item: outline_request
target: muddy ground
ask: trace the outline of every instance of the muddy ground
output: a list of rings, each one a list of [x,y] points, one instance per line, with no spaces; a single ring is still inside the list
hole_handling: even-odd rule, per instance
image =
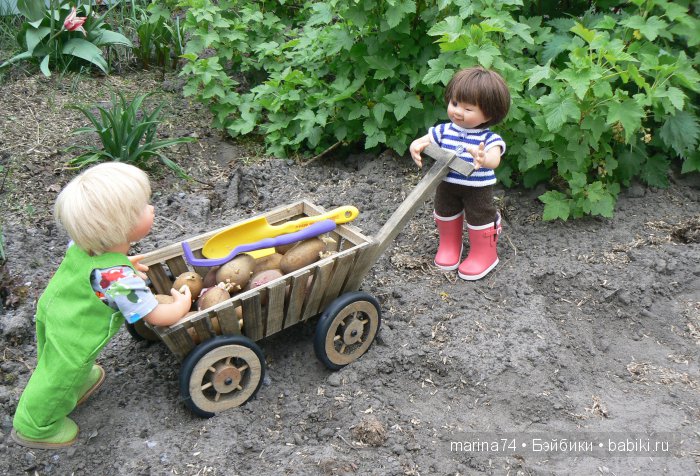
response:
[[[613,219],[588,218],[566,223],[542,221],[538,191],[498,191],[505,229],[499,244],[501,263],[486,279],[470,284],[431,267],[436,241],[429,200],[365,277],[361,288],[380,299],[384,323],[376,342],[362,358],[337,372],[328,371],[313,355],[314,320],[261,341],[270,377],[252,402],[209,419],[194,417],[178,398],[178,361],[161,343],[135,342],[124,329],[97,359],[108,371],[104,387],[72,415],[82,430],[77,444],[70,449],[53,451],[28,450],[13,443],[9,435],[15,406],[35,363],[33,319],[36,300],[60,261],[68,238],[53,225],[49,210],[58,191],[76,173],[61,166],[71,155],[62,149],[80,139],[67,134],[83,123],[79,113],[63,108],[72,101],[107,101],[110,87],[129,92],[164,89],[167,103],[163,135],[198,137],[198,143],[173,149],[168,154],[202,182],[183,182],[159,170],[152,174],[157,215],[153,231],[134,251],[148,251],[303,197],[326,208],[352,203],[362,211],[355,223],[367,236],[377,232],[421,177],[409,158],[387,153],[342,153],[302,164],[298,161],[266,159],[255,142],[232,143],[210,128],[206,112],[180,97],[178,79],[139,74],[97,79],[14,77],[0,87],[0,159],[7,175],[0,192],[7,264],[2,268],[0,338],[0,474],[199,475],[259,474],[263,475],[646,474],[692,475],[700,472],[700,178],[672,172],[672,187],[663,191],[636,184],[622,193]]]

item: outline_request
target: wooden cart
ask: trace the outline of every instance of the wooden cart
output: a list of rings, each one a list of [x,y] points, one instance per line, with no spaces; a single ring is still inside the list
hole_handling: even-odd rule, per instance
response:
[[[181,396],[188,407],[198,416],[209,417],[218,412],[243,404],[255,395],[263,380],[266,365],[262,352],[255,342],[320,314],[314,339],[314,348],[317,356],[328,368],[336,370],[352,362],[365,353],[373,341],[381,325],[381,311],[379,303],[372,295],[358,290],[366,273],[451,168],[468,175],[470,165],[436,146],[431,146],[424,152],[437,160],[434,165],[374,238],[363,235],[357,227],[347,224],[339,226],[330,234],[334,238],[330,256],[259,287],[236,295],[224,302],[195,314],[171,327],[151,326],[141,321],[128,329],[135,337],[162,341],[182,363],[179,378]],[[153,292],[168,295],[174,278],[184,272],[193,270],[204,276],[209,268],[192,267],[186,263],[180,242],[146,254],[142,262],[151,268],[147,272]],[[323,213],[325,209],[303,200],[262,214],[271,225]],[[205,242],[226,227],[185,240],[200,258]],[[242,314],[243,327],[239,327],[239,318]]]

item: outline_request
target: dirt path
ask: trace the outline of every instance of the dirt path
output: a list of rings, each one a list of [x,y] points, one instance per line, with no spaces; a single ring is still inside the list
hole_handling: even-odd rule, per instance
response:
[[[77,446],[61,451],[32,451],[16,446],[9,437],[12,414],[35,361],[32,318],[36,298],[59,263],[67,239],[50,223],[49,206],[71,173],[47,166],[65,160],[60,133],[36,142],[40,146],[14,148],[2,158],[14,171],[0,198],[8,259],[2,287],[4,306],[0,320],[0,474],[175,474],[184,475],[281,474],[436,475],[459,474],[697,474],[700,467],[700,368],[700,180],[675,174],[671,190],[652,190],[636,185],[622,194],[613,220],[585,219],[567,223],[544,223],[535,192],[509,191],[500,198],[505,230],[499,245],[501,264],[487,279],[469,284],[431,268],[436,241],[428,202],[366,276],[362,288],[381,300],[384,324],[375,345],[360,360],[332,374],[313,357],[313,320],[261,342],[270,378],[251,403],[206,420],[194,417],[178,399],[178,362],[163,345],[133,341],[125,331],[117,335],[98,360],[108,370],[104,388],[72,415],[82,430]],[[325,208],[352,203],[362,211],[356,223],[367,235],[375,234],[420,178],[409,160],[391,155],[352,155],[341,162],[325,159],[306,167],[284,160],[252,160],[250,149],[222,142],[205,127],[204,113],[181,101],[172,103],[170,132],[200,136],[200,144],[173,152],[176,158],[186,157],[191,171],[214,185],[188,184],[156,177],[156,220],[153,232],[137,249],[147,251],[303,197]],[[10,98],[22,91],[47,95],[52,85],[33,82],[9,84],[0,100],[0,109],[19,115]],[[57,112],[58,96],[33,104],[38,130],[47,131]],[[34,136],[5,120],[0,150],[10,145],[12,134],[31,142]],[[642,443],[628,451],[616,445],[627,440]],[[655,450],[642,445],[667,441]]]

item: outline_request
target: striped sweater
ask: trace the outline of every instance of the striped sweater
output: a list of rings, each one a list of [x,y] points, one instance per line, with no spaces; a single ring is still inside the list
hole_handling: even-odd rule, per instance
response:
[[[469,163],[473,163],[473,158],[466,150],[467,146],[478,147],[480,143],[484,141],[486,151],[496,146],[501,146],[501,155],[505,152],[506,146],[504,141],[499,135],[487,129],[466,129],[451,123],[445,123],[429,128],[429,135],[431,140],[443,149],[454,151],[458,151],[458,156]],[[467,186],[480,187],[496,184],[496,177],[493,169],[480,168],[468,177],[451,170],[443,181]]]

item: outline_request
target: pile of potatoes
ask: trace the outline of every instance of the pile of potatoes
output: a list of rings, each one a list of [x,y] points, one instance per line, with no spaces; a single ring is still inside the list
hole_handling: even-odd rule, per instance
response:
[[[172,287],[179,290],[184,286],[189,287],[193,300],[193,310],[185,316],[183,320],[196,312],[204,310],[223,302],[235,295],[266,284],[274,280],[311,264],[334,253],[327,251],[327,244],[332,238],[316,237],[285,246],[275,248],[275,253],[256,259],[246,254],[241,254],[223,265],[211,267],[204,277],[193,271],[184,272],[175,279]],[[169,295],[157,294],[156,299],[162,303],[172,302],[173,298]],[[193,328],[187,328],[195,343],[199,343],[199,338]],[[212,318],[212,324],[216,333],[221,333],[217,318]],[[241,306],[236,309],[239,320],[239,326],[243,326]]]

